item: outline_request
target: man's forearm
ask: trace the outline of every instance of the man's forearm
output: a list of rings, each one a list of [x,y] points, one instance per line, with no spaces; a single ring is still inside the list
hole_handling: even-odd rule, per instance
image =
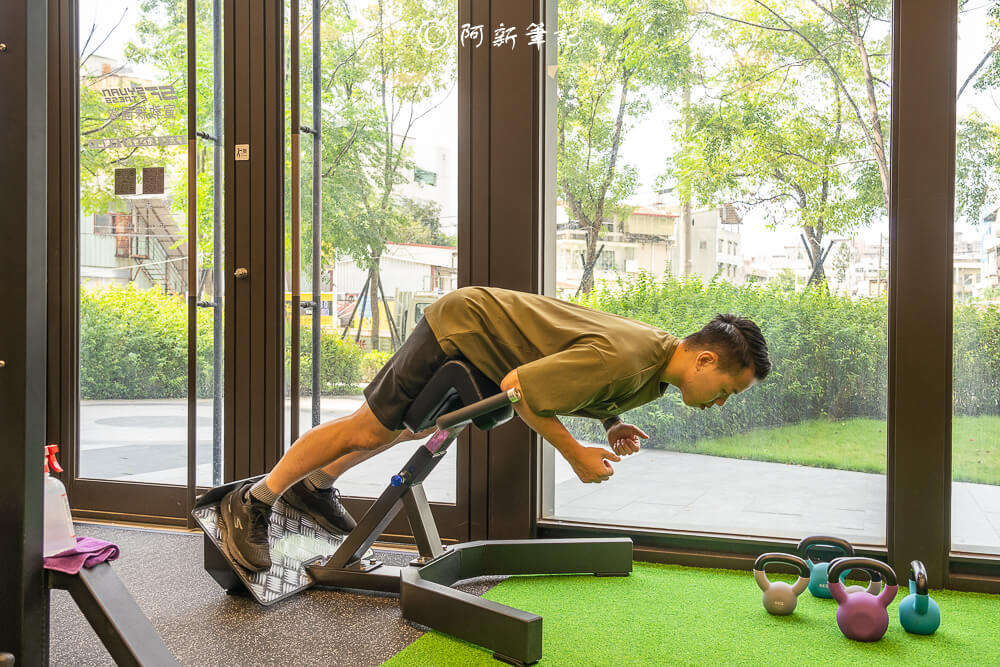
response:
[[[582,449],[582,445],[571,435],[559,419],[555,417],[543,417],[534,413],[523,400],[515,404],[515,408],[521,419],[554,447],[565,458],[570,461],[574,460],[578,452]]]
[[[573,461],[583,447],[569,432],[557,417],[544,417],[537,414],[527,405],[526,401],[522,400],[514,404],[515,410],[522,421],[549,442],[566,460]],[[505,391],[513,387],[520,389],[520,385],[515,370],[504,379],[500,387]]]

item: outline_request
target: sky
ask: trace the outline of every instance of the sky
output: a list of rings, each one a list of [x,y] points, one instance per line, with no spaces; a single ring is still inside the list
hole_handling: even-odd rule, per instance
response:
[[[649,204],[656,200],[655,181],[664,170],[666,158],[674,148],[670,122],[677,114],[668,102],[659,104],[652,113],[635,124],[627,136],[621,150],[621,160],[638,168],[641,181],[630,202],[638,205]],[[118,56],[133,32],[140,13],[138,0],[80,0],[81,45],[93,23],[97,26],[90,48],[97,44],[121,18],[121,23],[99,50],[101,55]],[[960,17],[959,31],[958,76],[959,86],[988,48],[987,3],[972,0]],[[442,150],[457,157],[457,95],[452,93],[451,98],[424,120],[416,135],[419,162],[421,150]],[[744,219],[741,237],[745,256],[761,255],[770,248],[799,243],[799,231],[794,228],[767,230],[759,212],[750,212]],[[970,89],[964,93],[958,112],[960,118],[974,108],[987,117],[1000,123],[1000,91],[979,92]],[[887,230],[883,223],[861,232],[861,236],[877,243],[879,233]],[[136,67],[136,75],[155,80],[157,74],[147,67]],[[957,229],[975,232],[960,222]]]

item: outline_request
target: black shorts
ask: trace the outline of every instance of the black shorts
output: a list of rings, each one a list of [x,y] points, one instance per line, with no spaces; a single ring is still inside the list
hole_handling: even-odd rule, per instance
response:
[[[414,400],[435,373],[448,359],[438,343],[435,335],[425,319],[421,319],[410,335],[364,390],[364,395],[371,410],[380,423],[386,428],[393,431],[404,429],[403,421],[405,414]]]

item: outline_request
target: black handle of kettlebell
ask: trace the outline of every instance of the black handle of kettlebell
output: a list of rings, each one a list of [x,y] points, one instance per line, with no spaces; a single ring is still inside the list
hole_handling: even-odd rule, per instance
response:
[[[841,550],[845,556],[854,556],[855,554],[853,547],[850,543],[841,538],[830,536],[810,536],[802,539],[797,547],[797,552],[804,557],[808,557],[808,550],[813,547],[818,546],[824,546],[837,548]]]
[[[909,578],[915,582],[916,588],[917,595],[928,595],[927,576],[926,569],[923,563],[919,560],[915,560],[910,562],[910,569]]]
[[[895,573],[889,565],[875,559],[863,557],[843,557],[835,559],[830,563],[828,571],[828,583],[838,582],[841,574],[848,571],[858,569],[874,574],[881,575],[887,586],[897,586],[897,581]]]
[[[768,552],[760,555],[755,562],[753,568],[755,570],[763,571],[769,564],[778,563],[789,565],[796,569],[800,576],[806,578],[810,577],[810,572],[807,564],[801,557],[791,554],[780,552]]]

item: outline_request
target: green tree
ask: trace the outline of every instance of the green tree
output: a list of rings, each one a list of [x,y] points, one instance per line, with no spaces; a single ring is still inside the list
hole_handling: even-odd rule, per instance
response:
[[[188,77],[187,6],[185,0],[145,0],[139,4],[140,17],[118,61],[106,71],[93,67],[101,48],[120,26],[121,21],[102,35],[92,26],[81,50],[80,117],[80,186],[81,208],[85,214],[131,210],[130,203],[114,195],[113,169],[120,167],[164,166],[166,170],[166,183],[174,218],[167,223],[175,239],[158,239],[154,242],[178,245],[187,241],[186,213],[188,206],[188,155],[186,146],[136,147],[95,147],[92,141],[140,136],[186,136],[188,131],[187,102]],[[197,130],[211,132],[213,94],[212,3],[196,3],[196,23]],[[196,156],[198,251],[201,257],[213,257],[212,232],[214,203],[211,142],[201,139]],[[108,105],[101,90],[108,87],[134,89],[151,85],[172,86],[176,98],[167,100],[146,92],[140,93],[135,100],[123,105]],[[132,73],[134,64],[152,65],[156,73],[157,81],[144,81]],[[195,293],[201,295],[210,269],[202,269],[200,285],[194,287]],[[131,120],[123,117],[125,109],[135,114]]]
[[[956,186],[955,197],[956,217],[964,217],[970,222],[977,225],[980,220],[983,208],[1000,193],[1000,127],[983,118],[980,114],[974,112],[958,122],[957,133],[956,164]]]
[[[565,0],[559,4],[559,24],[573,29],[580,38],[566,40],[559,46],[558,64],[557,141],[557,189],[575,223],[587,232],[580,291],[587,294],[593,287],[593,269],[598,259],[598,244],[607,216],[624,216],[628,210],[625,201],[635,190],[637,179],[636,168],[621,161],[620,148],[631,125],[651,110],[656,94],[672,90],[683,80],[689,53],[684,39],[689,11],[682,0],[648,0],[640,3],[627,0]]]
[[[979,224],[983,207],[1000,195],[1000,128],[974,111],[958,119],[957,127],[955,217],[963,217],[972,224]],[[956,96],[956,103],[960,102],[970,89],[979,91],[994,90],[1000,85],[1000,61],[995,57],[1000,50],[1000,3],[995,0],[987,8],[988,40],[982,56],[969,73],[962,77]],[[963,13],[969,4],[966,0],[960,3],[960,9]],[[969,20],[979,20],[975,15]]]
[[[410,242],[446,246],[457,247],[457,238],[446,234],[442,231],[441,218],[441,207],[437,202],[408,199],[401,202],[401,206],[407,221],[400,234]]]
[[[321,14],[322,66],[318,76],[323,103],[321,162],[322,166],[323,262],[332,262],[339,251],[350,255],[369,271],[372,324],[372,347],[377,348],[379,331],[379,265],[387,243],[430,238],[440,242],[440,213],[424,203],[401,196],[398,191],[413,172],[412,144],[417,137],[421,120],[454,95],[456,58],[453,47],[437,49],[421,40],[423,28],[432,21],[455,34],[453,5],[443,0],[420,2],[413,0],[381,0],[360,8],[347,3],[326,3]],[[313,83],[311,23],[302,26],[302,100],[311,100]],[[312,164],[303,161],[303,231],[311,230]]]
[[[724,55],[706,54],[703,61],[722,60],[714,72],[705,72],[701,85],[704,94],[685,110],[685,122],[690,129],[677,138],[682,146],[672,165],[679,183],[701,202],[730,201],[746,208],[763,207],[771,225],[792,223],[803,228],[812,264],[810,284],[824,281],[824,237],[830,233],[847,234],[887,214],[889,185],[884,110],[888,108],[889,4],[886,0],[847,3],[814,1],[780,4],[755,0],[736,4],[731,14],[707,8],[700,11],[712,36],[707,43],[724,46]]]

